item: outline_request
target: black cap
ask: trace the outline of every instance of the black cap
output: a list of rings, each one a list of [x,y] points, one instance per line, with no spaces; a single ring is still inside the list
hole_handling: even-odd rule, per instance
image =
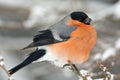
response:
[[[77,20],[84,23],[89,25],[91,21],[91,20],[86,13],[78,11],[79,12],[72,12],[71,15],[70,15],[73,20]]]

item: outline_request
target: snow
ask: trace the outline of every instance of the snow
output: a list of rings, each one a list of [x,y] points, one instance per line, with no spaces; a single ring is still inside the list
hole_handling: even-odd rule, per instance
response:
[[[0,66],[4,66],[4,61],[0,61]]]
[[[4,59],[1,55],[0,58],[0,66],[4,66]]]
[[[118,19],[119,21],[120,17],[120,0],[115,4],[114,9],[114,15],[115,19]]]
[[[4,59],[2,58],[4,57],[0,56],[0,61]]]
[[[88,77],[85,79],[89,80],[93,80],[90,75],[88,71],[84,70],[80,70],[80,75],[81,73],[82,77],[79,76],[79,80],[83,80],[82,76],[83,77]]]
[[[65,66],[63,70],[62,70],[64,75],[69,78],[69,77],[73,75],[71,70],[70,69],[71,67],[70,66],[66,66],[66,68]]]
[[[116,42],[115,44],[115,48],[118,49],[120,49],[120,37]]]
[[[104,61],[110,57],[113,56],[115,56],[116,50],[115,48],[107,48],[109,49],[105,50],[101,58],[102,61]]]
[[[106,67],[103,67],[103,68],[104,73],[107,69]]]
[[[14,80],[11,76],[7,79],[10,80]]]
[[[82,76],[85,76],[89,74],[89,72],[85,70],[80,70],[80,74],[81,72]]]
[[[106,73],[110,76],[110,79],[108,80],[114,80],[114,75],[109,72]]]
[[[30,14],[27,21],[24,22],[24,26],[27,28],[32,28],[34,24],[35,25],[39,20],[40,23],[40,19],[43,19],[45,17],[47,9],[44,7],[39,6],[35,6],[31,8],[30,13]]]
[[[102,78],[98,79],[93,79],[96,80],[105,80]]]
[[[95,54],[93,59],[96,60],[102,59],[101,58],[102,54],[101,53],[97,53]]]

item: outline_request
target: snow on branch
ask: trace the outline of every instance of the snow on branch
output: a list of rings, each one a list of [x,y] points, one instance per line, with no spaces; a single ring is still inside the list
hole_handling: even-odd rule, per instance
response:
[[[101,71],[97,73],[93,73],[88,71],[89,70],[82,70],[84,69],[80,70],[79,69],[80,75],[77,75],[79,80],[112,80],[119,79],[120,77],[120,73],[116,74],[112,74],[109,70],[109,68],[105,67],[101,62],[97,62],[98,67]],[[5,72],[8,77],[8,80],[14,80],[8,72],[5,66],[4,59],[1,55],[0,57],[0,68]],[[103,75],[103,78],[97,78],[93,79],[93,77],[98,76],[100,75]]]
[[[8,72],[5,66],[4,59],[1,55],[0,57],[0,68],[2,68],[2,69],[6,74],[8,76],[8,80],[14,80]]]
[[[109,69],[102,64],[98,62],[97,63],[97,64],[102,71],[104,76],[103,80],[114,80],[114,76],[116,75],[110,73],[108,70]]]

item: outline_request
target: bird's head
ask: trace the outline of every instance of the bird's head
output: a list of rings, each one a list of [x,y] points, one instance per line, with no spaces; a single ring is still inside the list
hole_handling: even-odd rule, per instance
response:
[[[91,21],[92,21],[91,18],[89,18],[87,14],[83,12],[77,11],[79,12],[73,12],[70,14],[71,20],[69,20],[68,24],[72,25],[72,23],[73,25],[75,21],[75,25],[76,24],[80,22],[85,24],[90,25]]]

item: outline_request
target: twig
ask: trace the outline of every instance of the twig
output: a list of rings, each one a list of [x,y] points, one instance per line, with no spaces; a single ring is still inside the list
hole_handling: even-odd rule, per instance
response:
[[[15,79],[11,78],[11,76],[8,72],[5,66],[4,61],[4,59],[1,55],[0,58],[0,66],[4,72],[5,72],[8,77],[8,80],[13,80]]]
[[[114,80],[115,76],[116,75],[114,75],[109,72],[107,67],[105,67],[102,63],[98,62],[97,63],[97,64],[102,71],[104,75],[104,79],[102,80]]]

